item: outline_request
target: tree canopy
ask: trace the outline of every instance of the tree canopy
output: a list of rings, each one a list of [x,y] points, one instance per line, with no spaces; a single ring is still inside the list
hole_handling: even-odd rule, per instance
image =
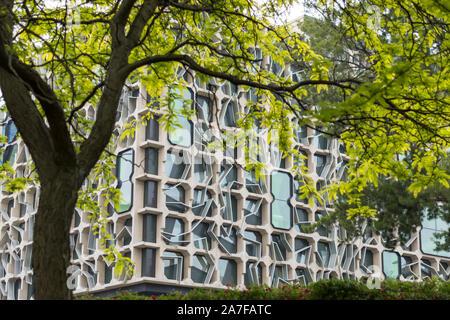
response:
[[[348,180],[321,190],[332,200],[345,193],[350,205],[349,216],[374,216],[376,211],[361,202],[362,190],[370,183],[377,187],[380,175],[411,182],[408,189],[416,195],[436,181],[448,188],[449,175],[438,164],[448,148],[450,136],[450,113],[448,93],[449,7],[444,1],[320,1],[314,5],[330,21],[335,22],[352,46],[328,58],[325,51],[316,51],[296,25],[285,22],[281,13],[294,2],[286,0],[252,1],[171,0],[29,1],[0,0],[0,86],[5,104],[31,154],[41,192],[33,246],[33,263],[36,298],[66,298],[71,295],[65,285],[69,254],[68,233],[75,206],[95,208],[95,204],[84,197],[90,189],[79,191],[86,180],[105,175],[103,186],[108,193],[111,174],[101,164],[112,156],[109,150],[122,88],[133,81],[143,84],[153,99],[147,107],[165,110],[161,122],[168,130],[176,125],[176,110],[170,107],[174,94],[166,94],[167,85],[183,87],[180,68],[193,72],[200,81],[215,79],[255,90],[262,99],[249,107],[248,116],[239,124],[243,128],[258,124],[278,133],[280,150],[289,155],[298,156],[292,148],[293,130],[298,124],[315,128],[344,142],[349,159]],[[318,193],[301,165],[299,169],[304,181],[301,191],[309,199]],[[303,71],[301,78],[285,77],[276,70],[293,64]],[[95,108],[96,119],[86,121],[83,108],[89,105]],[[407,164],[396,159],[411,149],[415,150],[412,162]],[[278,68],[269,68],[260,57],[269,57]],[[24,186],[27,180],[10,181],[13,188]],[[123,135],[132,135],[136,123],[131,123]],[[252,163],[256,170],[263,170],[263,164]],[[188,117],[193,112],[184,107],[182,113]],[[136,121],[146,121],[150,114]]]

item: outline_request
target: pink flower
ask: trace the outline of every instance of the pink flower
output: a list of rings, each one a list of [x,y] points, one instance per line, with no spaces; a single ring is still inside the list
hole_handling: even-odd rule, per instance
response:
[[[156,296],[154,295],[151,296],[152,300],[156,300]]]

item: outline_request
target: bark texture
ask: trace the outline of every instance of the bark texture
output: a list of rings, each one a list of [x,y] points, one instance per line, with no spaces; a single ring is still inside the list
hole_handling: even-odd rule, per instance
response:
[[[55,170],[55,178],[53,181],[41,184],[41,192],[38,210],[36,216],[33,239],[33,248],[32,263],[34,275],[34,294],[37,299],[71,299],[71,292],[67,286],[66,282],[68,275],[66,271],[70,263],[70,250],[69,235],[71,222],[77,198],[78,192],[76,170],[73,168],[60,168]]]

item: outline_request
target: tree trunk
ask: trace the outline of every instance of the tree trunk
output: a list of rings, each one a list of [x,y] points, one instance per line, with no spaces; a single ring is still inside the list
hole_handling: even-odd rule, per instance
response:
[[[67,168],[56,169],[52,179],[41,179],[41,190],[38,210],[35,219],[35,223],[33,235],[33,251],[32,258],[34,294],[35,299],[39,300],[44,299],[71,299],[71,290],[67,287],[66,282],[68,276],[66,272],[70,262],[70,248],[69,235],[72,217],[74,212],[78,194],[77,175],[75,169],[71,169]]]

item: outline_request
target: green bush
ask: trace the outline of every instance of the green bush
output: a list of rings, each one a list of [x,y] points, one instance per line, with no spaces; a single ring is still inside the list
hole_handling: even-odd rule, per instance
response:
[[[380,289],[369,289],[364,281],[331,279],[326,279],[306,285],[295,284],[283,285],[277,288],[269,287],[265,285],[261,286],[252,285],[244,290],[239,290],[232,287],[225,289],[212,289],[196,288],[185,294],[177,291],[166,295],[152,296],[144,296],[126,291],[118,292],[116,296],[103,299],[124,300],[450,300],[450,283],[439,279],[435,279],[418,282],[410,282],[394,280],[388,280],[382,281]],[[92,299],[92,296],[84,296],[79,299]]]

